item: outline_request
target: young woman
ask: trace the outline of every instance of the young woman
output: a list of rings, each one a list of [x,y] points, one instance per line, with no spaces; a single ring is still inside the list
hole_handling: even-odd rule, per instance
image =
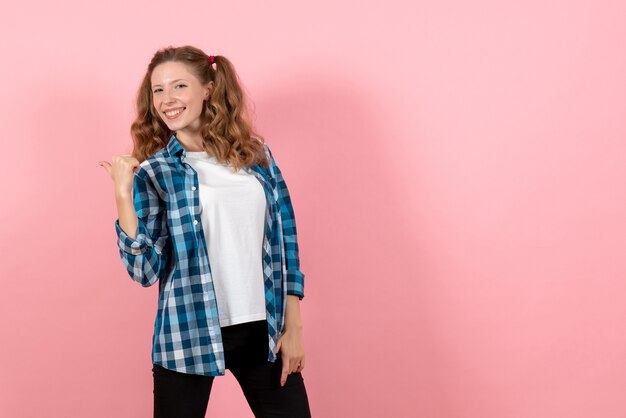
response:
[[[304,275],[300,269],[295,219],[288,188],[268,146],[253,130],[247,110],[245,95],[231,62],[222,56],[209,56],[192,46],[162,48],[152,58],[138,93],[136,118],[130,130],[135,144],[132,153],[113,156],[111,162],[99,162],[113,178],[118,214],[115,225],[120,256],[131,278],[145,287],[159,283],[158,303],[152,345],[155,417],[204,417],[214,377],[223,375],[228,368],[238,381],[255,417],[311,417],[302,373],[305,362],[299,302],[304,296]]]

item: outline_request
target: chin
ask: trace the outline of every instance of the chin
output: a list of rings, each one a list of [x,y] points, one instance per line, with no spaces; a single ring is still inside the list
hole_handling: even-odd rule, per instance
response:
[[[180,131],[180,130],[185,128],[186,126],[185,124],[177,123],[173,124],[167,124],[168,128],[172,131]]]

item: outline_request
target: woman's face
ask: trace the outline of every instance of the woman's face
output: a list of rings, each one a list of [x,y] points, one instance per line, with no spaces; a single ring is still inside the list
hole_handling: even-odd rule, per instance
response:
[[[200,127],[200,117],[202,113],[204,102],[210,95],[213,86],[213,82],[204,85],[187,69],[186,65],[180,62],[170,61],[157,65],[152,72],[151,81],[153,102],[155,110],[171,131],[191,135],[196,134]]]

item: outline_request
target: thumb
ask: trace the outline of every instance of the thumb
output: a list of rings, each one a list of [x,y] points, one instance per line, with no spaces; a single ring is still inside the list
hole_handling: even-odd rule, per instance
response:
[[[99,165],[105,168],[109,175],[111,175],[111,172],[112,166],[109,162],[105,161],[99,161]]]

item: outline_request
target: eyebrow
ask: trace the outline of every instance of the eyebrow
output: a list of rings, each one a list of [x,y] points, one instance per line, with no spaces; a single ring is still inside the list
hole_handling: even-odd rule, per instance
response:
[[[183,79],[176,79],[178,80],[174,80],[169,83],[171,84],[175,83],[179,81],[187,81]],[[152,85],[152,88],[159,86],[162,86],[159,84],[156,84]]]

